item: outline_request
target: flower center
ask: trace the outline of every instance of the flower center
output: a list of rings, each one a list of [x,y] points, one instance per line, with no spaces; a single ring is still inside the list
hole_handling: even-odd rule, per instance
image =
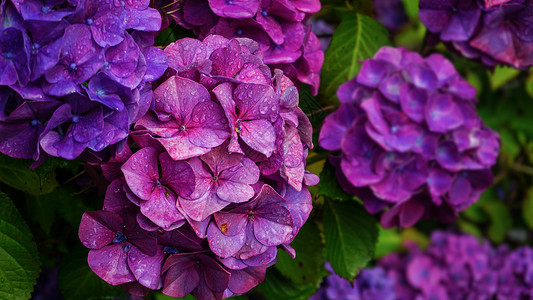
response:
[[[115,238],[113,239],[113,243],[121,243],[127,240],[127,238],[122,232],[118,231],[117,232]]]
[[[87,26],[88,25],[92,25],[94,21],[93,22],[92,18],[87,18],[86,21]]]
[[[263,17],[267,17],[268,16],[268,12],[265,10],[264,9],[261,13]]]
[[[42,13],[46,14],[51,11],[50,7],[46,6],[43,6],[41,9]]]
[[[74,62],[70,64],[69,67],[71,70],[75,70],[77,67],[76,62],[75,64]]]
[[[165,246],[163,250],[166,254],[178,254],[179,252],[175,247],[167,246]]]
[[[2,55],[6,58],[5,59],[9,60],[13,59],[14,55],[12,52],[6,52]]]
[[[96,93],[97,95],[102,96],[105,94],[105,91],[101,88],[97,90]]]
[[[239,28],[237,29],[236,30],[236,34],[240,36],[243,34],[243,30]]]
[[[186,126],[185,125],[181,125],[180,127],[180,131],[186,131]]]
[[[37,120],[32,120],[31,122],[31,126],[36,127],[39,123],[39,121]]]
[[[72,122],[75,123],[79,122],[79,116],[75,115],[72,117]]]

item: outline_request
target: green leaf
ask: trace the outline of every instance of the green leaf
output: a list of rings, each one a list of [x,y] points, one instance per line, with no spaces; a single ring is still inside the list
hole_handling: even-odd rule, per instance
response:
[[[197,298],[190,294],[182,298],[177,298],[165,295],[160,292],[156,294],[155,295],[155,300],[175,300],[179,299],[186,300],[196,300]],[[233,299],[235,298],[230,298]]]
[[[383,46],[392,45],[388,38],[388,32],[383,26],[373,19],[365,15],[349,13],[345,15],[343,21],[336,30],[333,35],[332,41],[326,52],[324,64],[321,73],[321,86],[319,92],[319,99],[323,105],[338,105],[338,100],[336,96],[336,91],[341,84],[351,79],[358,73],[361,66],[359,60],[363,60],[372,57]]]
[[[402,239],[400,235],[396,229],[385,229],[379,225],[379,236],[374,257],[379,258],[384,256],[390,253],[398,251],[402,245]]]
[[[296,258],[292,259],[284,250],[280,249],[278,252],[278,260],[275,266],[282,274],[298,285],[311,283],[318,284],[321,278],[319,276],[321,272],[319,271],[324,267],[323,256],[323,251],[324,247],[321,236],[316,224],[309,220],[301,229],[291,245],[296,250]]]
[[[489,198],[489,201],[484,202],[482,207],[489,217],[490,221],[490,224],[488,228],[488,235],[491,240],[496,243],[502,243],[506,237],[507,233],[512,226],[512,218],[508,207],[499,199],[495,196],[493,192],[484,192],[488,195],[492,195],[494,197]]]
[[[0,181],[12,187],[33,195],[43,195],[52,192],[58,185],[55,174],[55,160],[47,162],[35,170],[30,169],[31,161],[12,158],[4,155],[0,155]]]
[[[328,162],[325,163],[321,173],[320,174],[320,184],[319,182],[320,189],[319,194],[326,196],[333,199],[342,200],[350,200],[354,197],[350,195],[343,191],[341,187],[337,181],[335,173],[335,168]]]
[[[418,18],[419,14],[419,0],[405,0],[401,1],[403,2],[406,13],[410,20],[411,19]]]
[[[269,299],[298,300],[303,299],[307,299],[316,292],[318,286],[315,284],[298,285],[294,283],[289,279],[285,277],[275,268],[268,268],[265,279],[258,287],[263,294]]]
[[[527,192],[525,198],[522,203],[522,214],[523,218],[527,224],[530,229],[533,229],[533,187],[530,187]]]
[[[337,274],[349,280],[353,280],[361,268],[365,267],[366,265],[374,255],[376,245],[378,236],[378,228],[374,217],[367,212],[364,207],[355,201],[346,201],[340,202],[326,199],[325,203],[324,220],[324,229],[326,242],[327,256],[333,268]]]
[[[58,275],[58,282],[59,288],[65,300],[74,300],[85,299],[89,300],[108,299],[112,299],[118,296],[124,295],[124,293],[120,287],[110,285],[94,274],[88,265],[87,261],[88,251],[87,249],[81,249],[71,253],[61,262]]]
[[[0,192],[0,299],[29,299],[31,294],[40,270],[40,264],[36,246],[32,239],[32,236],[29,228],[10,199],[4,194]]]
[[[489,73],[489,77],[491,85],[491,90],[496,90],[500,88],[516,77],[520,74],[520,71],[516,69],[510,67],[504,66],[497,66],[494,70],[493,72]]]

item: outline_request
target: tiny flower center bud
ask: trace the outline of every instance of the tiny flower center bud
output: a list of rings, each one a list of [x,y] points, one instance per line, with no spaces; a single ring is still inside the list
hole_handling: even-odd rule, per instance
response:
[[[126,236],[121,232],[117,231],[115,238],[113,239],[113,243],[121,243],[127,240]]]
[[[186,126],[182,125],[180,127],[181,132],[182,131],[186,131]]]
[[[72,122],[75,123],[79,122],[79,116],[75,115],[72,117]]]
[[[105,91],[101,88],[97,90],[96,93],[97,95],[102,96],[105,94]]]
[[[131,247],[131,245],[130,244],[126,244],[123,249],[124,249],[124,252],[129,252],[129,251]]]
[[[34,43],[32,46],[32,54],[37,54],[39,51],[40,45],[38,43]]]
[[[232,0],[228,0],[225,2],[229,5],[233,5],[233,1]]]
[[[261,13],[263,17],[267,17],[268,16],[268,12],[265,10],[264,9]]]
[[[109,68],[109,62],[105,61],[103,66],[105,67],[103,68]]]
[[[217,179],[219,179],[217,175],[214,175],[212,179],[212,181],[216,181],[215,182],[219,180]]]
[[[241,125],[237,125],[239,126],[235,127],[235,131],[238,133],[241,133],[242,131],[242,126]]]
[[[248,216],[248,220],[250,221],[254,221],[255,219],[254,213],[253,211],[249,211]]]
[[[12,52],[7,52],[3,54],[4,57],[9,60],[13,59],[14,55]]]
[[[156,182],[156,186],[161,186],[161,183],[158,179]]]
[[[88,25],[92,25],[93,23],[93,22],[92,18],[87,18],[86,21],[87,26]]]
[[[236,29],[236,34],[240,36],[243,34],[243,30],[239,28],[240,29]]]
[[[50,13],[50,7],[46,6],[43,6],[41,9],[42,13],[47,14],[49,11]]]
[[[179,252],[175,247],[165,246],[163,250],[166,254],[178,254]]]
[[[31,122],[31,126],[36,127],[39,123],[39,121],[37,120],[32,120]]]
[[[75,70],[77,67],[76,63],[71,63],[69,66],[69,67],[71,70]]]

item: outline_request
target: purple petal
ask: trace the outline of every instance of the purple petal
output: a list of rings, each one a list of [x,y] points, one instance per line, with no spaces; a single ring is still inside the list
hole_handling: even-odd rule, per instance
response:
[[[130,270],[127,263],[127,258],[128,254],[125,250],[124,246],[118,243],[101,248],[101,249],[89,251],[88,260],[89,266],[95,274],[111,285],[117,285],[134,281],[136,280],[133,274]]]
[[[144,200],[149,200],[151,196],[152,190],[159,178],[159,173],[157,163],[157,152],[154,148],[148,147],[140,150],[133,154],[121,168],[124,174],[126,182],[134,194]]]

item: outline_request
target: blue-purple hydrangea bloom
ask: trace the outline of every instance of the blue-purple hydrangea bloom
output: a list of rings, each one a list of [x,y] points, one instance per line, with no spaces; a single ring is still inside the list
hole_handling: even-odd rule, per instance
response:
[[[533,282],[528,277],[528,267],[531,263],[531,256],[532,250],[527,246],[511,251],[504,245],[494,249],[488,241],[482,242],[470,235],[449,233],[439,231],[432,233],[430,245],[424,252],[411,244],[409,254],[391,254],[379,260],[379,266],[386,270],[387,276],[395,281],[395,291],[398,299],[402,300],[413,299],[436,299],[441,300],[464,299],[529,299],[532,295]]]
[[[319,72],[323,64],[324,54],[320,46],[320,42],[309,26],[304,25],[313,13],[318,12],[321,7],[320,0],[241,0],[237,1],[215,0],[185,0],[172,3],[163,1],[160,5],[155,3],[154,7],[159,8],[163,16],[174,19],[179,25],[190,29],[202,39],[210,34],[217,34],[229,38],[249,38],[254,40],[258,43],[260,52],[264,55],[264,62],[273,69],[281,69],[295,84],[304,83],[309,84],[313,93],[316,94],[320,83]]]
[[[331,266],[327,263],[326,268],[331,274],[324,278],[320,287],[314,295],[309,298],[309,300],[332,300],[336,299],[357,300],[396,300],[394,288],[395,281],[391,278],[389,278],[383,269],[379,267],[368,269],[364,269],[355,279],[353,283],[335,274]]]
[[[533,31],[531,30],[533,22],[533,2],[528,0],[487,0],[483,1],[471,0],[420,0],[420,18],[429,31],[439,37],[442,41],[447,42],[465,57],[472,59],[477,59],[489,66],[494,66],[500,64],[510,65],[516,68],[526,69],[533,64]]]
[[[333,151],[340,151],[339,155],[331,157],[330,161],[337,166],[337,177],[343,188],[363,201],[368,211],[374,214],[389,206],[380,219],[384,227],[398,225],[408,228],[424,217],[433,217],[442,221],[454,221],[458,213],[469,207],[492,182],[491,166],[496,162],[500,144],[498,134],[485,126],[477,114],[474,106],[476,90],[458,74],[451,63],[437,53],[423,59],[419,54],[400,48],[382,47],[373,58],[365,61],[360,72],[355,78],[340,86],[337,93],[342,104],[337,111],[326,118],[320,133],[319,140],[321,147]]]
[[[131,125],[146,113],[153,100],[151,82],[161,77],[167,68],[166,55],[162,50],[154,46],[154,33],[160,29],[161,19],[158,10],[148,7],[149,1],[139,0],[121,1],[82,0],[78,1],[44,0],[11,0],[2,2],[0,9],[0,111],[0,152],[16,158],[33,159],[38,163],[51,156],[73,159],[85,154],[103,157],[119,152],[124,147]]]
[[[490,299],[530,299],[533,295],[533,282],[531,272],[533,249],[526,245],[514,250],[509,250],[506,244],[494,249],[487,240],[483,242],[470,235],[437,231],[432,234],[429,246],[423,251],[414,243],[406,242],[408,253],[394,253],[381,258],[373,268],[363,270],[355,279],[353,285],[347,280],[336,275],[330,267],[326,266],[332,274],[324,279],[319,290],[309,300],[344,299],[363,300],[367,299],[422,300]]]
[[[264,279],[266,268],[276,263],[277,248],[282,248],[294,256],[290,243],[308,218],[312,208],[312,198],[307,186],[316,184],[319,178],[305,171],[305,161],[308,149],[312,147],[312,126],[298,105],[298,92],[292,81],[278,69],[273,74],[258,54],[259,44],[249,39],[229,39],[211,34],[202,41],[188,38],[179,40],[166,47],[169,68],[154,93],[155,100],[149,111],[136,122],[131,137],[140,150],[134,151],[129,147],[101,166],[104,175],[109,181],[103,210],[84,214],[78,235],[85,246],[90,248],[89,263],[93,271],[108,283],[121,286],[133,295],[146,295],[148,291],[161,289],[164,294],[175,297],[183,297],[190,293],[200,299],[219,299],[245,293]]]

